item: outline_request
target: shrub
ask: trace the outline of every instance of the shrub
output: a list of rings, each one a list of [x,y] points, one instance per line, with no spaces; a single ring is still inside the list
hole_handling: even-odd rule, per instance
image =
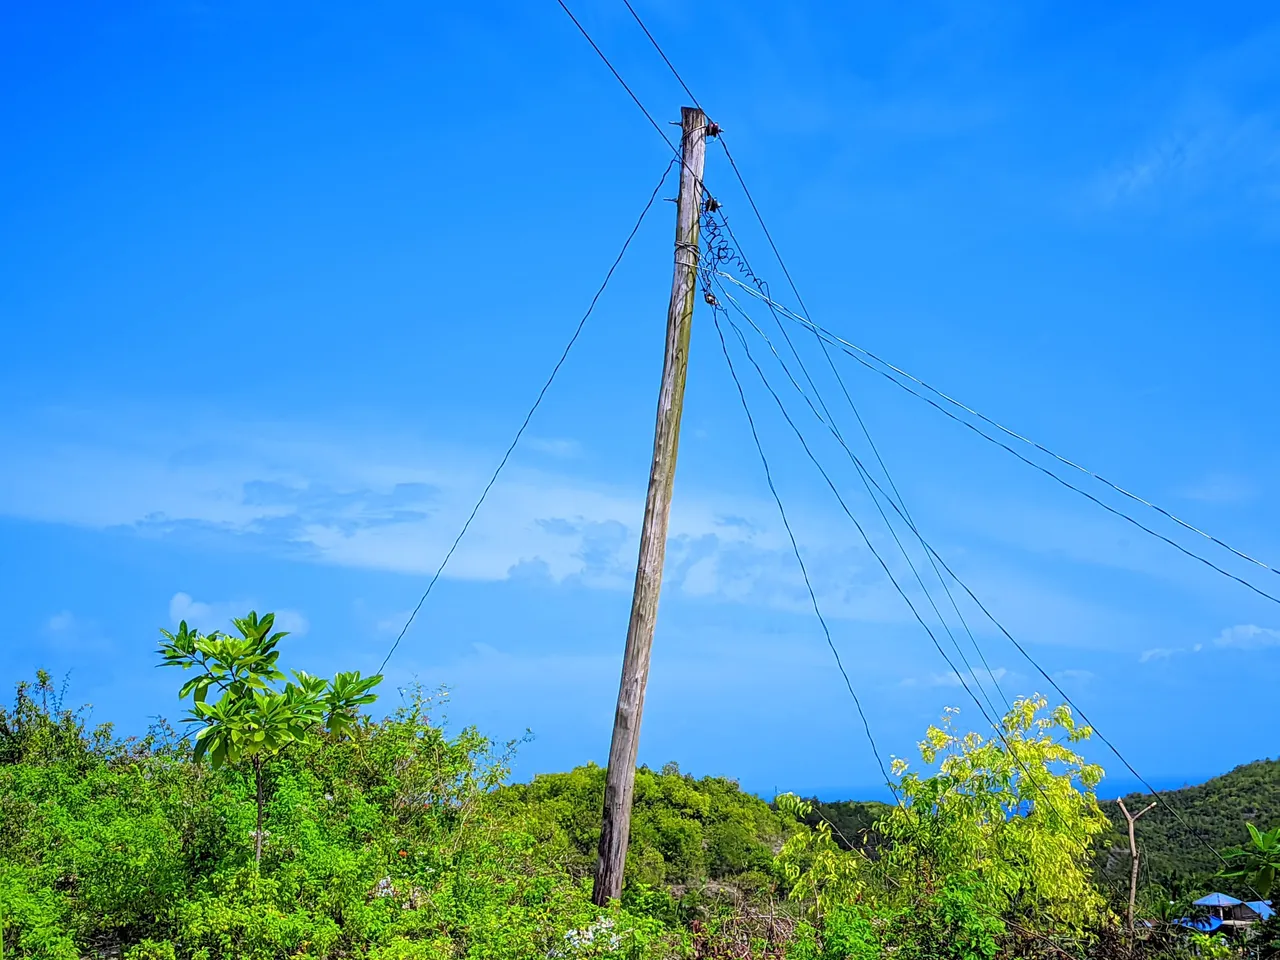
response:
[[[401,960],[454,957],[527,958],[559,950],[565,955],[641,958],[668,952],[662,922],[623,910],[601,911],[590,902],[589,885],[568,872],[520,822],[504,815],[491,793],[507,774],[509,754],[470,728],[453,735],[431,720],[433,699],[418,689],[385,721],[358,720],[342,736],[305,738],[264,767],[262,863],[254,862],[258,788],[252,763],[230,761],[216,769],[197,763],[163,726],[141,740],[122,740],[85,728],[82,714],[62,709],[47,676],[21,688],[13,710],[0,713],[0,805],[6,829],[0,832],[0,913],[5,919],[5,960],[76,960],[90,950],[118,949],[131,960],[260,960],[356,957]],[[606,919],[611,925],[608,941],[578,943],[572,935]]]

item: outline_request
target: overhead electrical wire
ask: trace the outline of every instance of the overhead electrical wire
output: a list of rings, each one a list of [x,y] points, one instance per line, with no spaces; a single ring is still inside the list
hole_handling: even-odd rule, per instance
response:
[[[739,393],[770,488],[791,541],[794,553],[809,592],[814,611],[821,625],[833,655],[862,721],[866,735],[886,783],[896,796],[896,790],[880,755],[860,702],[832,640],[829,629],[819,607],[818,602],[781,501],[773,485],[769,465],[756,433],[752,417],[739,382]],[[556,0],[591,46],[672,150],[679,156],[679,152],[666,136],[652,116],[563,0]],[[629,11],[698,109],[702,109],[698,100],[630,3],[624,0]],[[717,324],[722,347],[732,373],[732,366],[722,332]],[[711,196],[704,184],[700,184],[702,196]]]
[[[613,64],[605,53],[563,0],[555,0],[601,60],[666,144],[683,167],[683,156],[680,147],[673,143],[661,126]],[[701,195],[710,195],[701,178],[695,178]],[[632,14],[639,20],[633,9]]]
[[[1061,696],[1063,696],[1067,703],[1072,706],[1089,725],[1098,733],[1099,737],[1124,764],[1129,770],[1147,789],[1152,795],[1162,802],[1165,807],[1170,810],[1179,821],[1182,826],[1192,831],[1200,842],[1207,847],[1221,862],[1226,863],[1225,859],[1222,856],[1199,832],[1194,830],[1181,816],[1176,807],[1169,803],[1166,797],[1158,791],[1155,790],[1145,779],[1141,777],[1129,762],[1121,755],[1116,747],[1108,740],[1100,732],[1070,700],[1053,679],[1041,668],[1030,657],[1017,641],[998,623],[981,603],[969,588],[956,578],[954,572],[949,568],[938,554],[931,548],[927,548],[929,552],[943,567],[965,590],[970,597],[979,607],[990,620],[998,626],[1008,639],[1010,639],[1019,650],[1054,687]],[[778,263],[802,311],[807,315],[809,312],[780,251],[769,230],[744,178],[741,173],[724,137],[720,136],[716,138],[719,141],[728,161],[741,188],[750,205],[760,227],[765,236]],[[1031,461],[1027,461],[1004,444],[999,444],[1012,453],[1027,462],[1047,473],[1055,479],[1072,489],[1087,497],[1112,512],[1127,519],[1153,535],[1169,543],[1190,556],[1200,560],[1205,563],[1218,572],[1249,587],[1249,588],[1274,601],[1280,603],[1280,601],[1249,583],[1221,569],[1211,562],[1189,551],[1172,541],[1150,530],[1138,522],[1117,511],[1083,491],[1079,490],[1060,478]],[[1279,570],[1240,551],[1239,551],[1214,537],[1176,517],[1153,504],[1140,498],[1117,486],[1112,484],[1099,476],[1088,471],[1076,464],[1064,458],[1060,458],[1065,463],[1077,469],[1085,472],[1102,482],[1107,484],[1126,496],[1136,500],[1149,506],[1167,516],[1179,524],[1196,533],[1209,539],[1239,556],[1244,559],[1256,564],[1264,567],[1276,573],[1280,574]],[[636,96],[594,41],[565,4],[563,0],[557,0],[557,1],[597,53],[606,64],[619,82],[644,113],[650,122],[663,138],[666,143],[675,151],[675,148],[658,125],[651,115]],[[648,37],[678,81],[685,90],[694,101],[695,105],[701,107],[696,98],[675,67],[634,9],[628,1],[624,0],[628,8]],[[807,320],[799,320],[803,323],[810,326],[815,332],[820,334],[819,340],[841,345],[844,352],[849,353],[849,349],[860,349],[847,342],[842,340],[829,332],[823,330],[816,325]],[[994,422],[990,421],[993,425],[1017,438],[1027,443],[1031,442]],[[771,301],[771,305],[776,307],[778,305],[772,303],[772,299],[763,291],[756,291],[762,298]],[[993,442],[1000,443],[981,431],[976,431]],[[704,185],[701,184],[703,195],[710,196]],[[891,485],[897,487],[892,482],[892,478],[888,476],[887,470],[885,471]],[[1057,458],[1057,455],[1045,450],[1046,453]],[[961,420],[959,421],[971,427],[966,421]],[[980,417],[983,416],[974,411],[973,414]],[[928,386],[921,381],[917,381],[923,386]],[[745,397],[743,394],[742,399],[745,407]],[[883,460],[879,460],[882,467],[884,467]],[[956,402],[947,397],[948,402]],[[870,442],[871,438],[868,432],[867,438]],[[878,451],[876,451],[877,459],[880,459]],[[944,660],[949,660],[943,652]],[[907,389],[904,384],[898,383],[905,389]],[[831,362],[831,357],[827,355],[828,361]],[[763,452],[761,449],[760,453],[763,459]],[[721,334],[722,346],[723,344],[723,337]],[[792,319],[801,319],[793,316]],[[939,644],[939,652],[942,652],[940,646]],[[741,389],[739,384],[740,396],[741,394]],[[732,231],[730,230],[730,236],[732,236]],[[849,403],[853,404],[851,398]],[[914,531],[914,524],[911,525]],[[779,506],[781,509],[781,504],[779,501]],[[865,425],[862,429],[866,430]],[[734,241],[736,246],[736,237]],[[740,330],[738,335],[741,336]],[[734,378],[736,383],[736,375]],[[899,382],[895,379],[895,383]],[[953,418],[958,420],[961,418]],[[825,347],[824,354],[826,354]],[[895,378],[890,377],[891,380]],[[834,369],[834,363],[832,365]]]
[[[937,396],[981,420],[1010,437],[1035,448],[1055,460],[1080,472],[1101,483],[1127,498],[1151,509],[1183,528],[1204,538],[1244,560],[1278,575],[1280,570],[1268,563],[1252,556],[1174,514],[1170,511],[1147,499],[1126,489],[1084,466],[1015,431],[882,359],[869,351],[850,343],[822,328],[817,328],[840,343],[857,351],[919,385]]]
[[[626,7],[685,92],[696,107],[701,110],[702,106],[698,99],[665,52],[629,0],[622,0]]]
[[[765,475],[766,481],[779,512],[815,614],[861,720],[867,739],[885,782],[897,798],[898,794],[881,755],[871,730],[868,719],[834,642],[827,622],[821,611],[817,597],[784,506],[774,483],[772,471],[765,453],[742,385],[737,375],[718,317],[713,313],[714,322],[724,356],[739,396]]]
[[[1052,687],[1068,706],[1072,708],[1125,767],[1162,806],[1170,812],[1183,828],[1189,832],[1225,866],[1229,863],[1218,850],[1197,830],[1187,822],[1175,804],[1170,802],[1167,795],[1155,789],[1137,770],[1112,742],[1102,732],[1062,688],[1058,683],[1031,655],[1026,649],[991,612],[968,586],[930,545],[923,543],[927,550],[934,556],[945,571],[965,592],[988,620],[1010,641],[1023,657]],[[775,302],[771,305],[785,316],[802,323],[816,327],[817,325],[799,317],[782,305]],[[763,298],[764,294],[759,294],[749,286],[722,272],[717,272],[716,276],[729,280],[748,292]],[[871,369],[885,376],[905,389],[910,389],[870,364],[865,364]],[[976,431],[977,428],[940,407],[938,409]],[[1028,460],[1031,465],[1045,472],[1045,468]],[[1067,482],[1050,473],[1056,480],[1069,486]],[[933,405],[938,406],[933,401],[926,397],[920,397]],[[857,355],[845,348],[845,352],[858,359]],[[993,442],[1005,446],[997,439],[986,437]],[[1022,459],[1021,455],[1007,447],[1012,453]],[[1090,495],[1078,490],[1091,499],[1095,499]],[[836,338],[838,343],[845,344]]]
[[[801,396],[817,420],[828,428],[853,464],[881,518],[938,620],[942,625],[966,670],[966,675],[972,678],[994,715],[1000,714],[930,592],[910,555],[876,495],[877,490],[885,499],[890,499],[883,489],[875,482],[860,459],[848,446],[836,425],[811,378],[809,382],[819,404],[827,416],[823,416],[790,371],[771,340],[734,298],[720,286],[721,293],[753,330],[766,344],[791,384]],[[988,668],[989,678],[1003,698],[995,673]],[[793,348],[793,352],[803,371],[805,365]],[[970,632],[976,650],[981,650]],[[901,517],[903,512],[891,502]],[[933,563],[932,556],[926,551],[926,555]]]
[[[1010,756],[1026,775],[1027,781],[1042,797],[1048,810],[1065,826],[1068,822],[1057,809],[1049,796],[1031,773],[1006,736],[1000,722],[993,714],[999,715],[976,673],[972,668],[929,592],[909,555],[872,490],[871,483],[887,499],[891,499],[867,473],[861,462],[845,444],[836,426],[825,421],[786,366],[776,349],[751,318],[729,297],[758,335],[762,337],[792,383],[801,394],[816,417],[830,429],[853,461],[881,517],[938,618],[942,623],[965,666],[965,673],[961,672],[943,649],[935,634],[903,589],[861,525],[847,505],[835,484],[815,456],[803,435],[788,413],[781,399],[752,355],[742,331],[726,314],[725,318],[735,333],[749,362],[774,400],[808,456],[829,486],[843,510],[858,530],[866,546],[878,562],[896,590],[930,638],[937,651],[1008,751]],[[714,321],[729,370],[736,387],[749,423],[757,451],[765,468],[767,481],[784,522],[822,628],[856,704],[870,740],[870,730],[859,700],[841,663],[825,620],[818,609],[817,600],[803,563],[794,535],[786,518],[785,510],[773,480],[746,397],[727,348],[719,321],[723,308],[714,298],[710,298]],[[991,708],[990,712],[969,686],[970,679],[980,690]],[[896,787],[891,780],[886,779],[887,784],[898,798]],[[816,385],[809,379],[812,388],[817,395]],[[803,366],[803,360],[796,354],[798,362]],[[827,410],[826,406],[819,396],[819,403]],[[881,761],[881,771],[885,772]]]
[[[507,463],[592,314],[599,300],[624,257],[676,163],[674,158],[667,165],[618,252],[546,380],[472,509],[428,584],[384,658],[377,672],[381,674],[433,589]]]
[[[815,611],[850,693],[853,697],[883,774],[884,768],[860,702],[842,665],[825,620],[819,611],[816,595],[809,579],[794,535],[773,478],[746,395],[727,347],[719,319],[721,312],[736,335],[745,355],[807,454],[831,489],[846,514],[858,529],[868,549],[880,564],[892,584],[931,639],[935,647],[1005,747],[1010,757],[1026,777],[1026,781],[1040,795],[1046,808],[1064,828],[1070,829],[1070,824],[1038,781],[1007,737],[1001,724],[991,716],[969,688],[964,677],[947,655],[849,509],[829,476],[812,452],[802,433],[791,418],[782,401],[753,357],[742,332],[718,303],[712,303],[713,320],[730,375],[735,385],[751,430],[754,443],[765,470],[766,479],[787,531]],[[893,781],[886,782],[900,807],[907,811]],[[1114,878],[1106,877],[1114,892],[1123,899],[1124,892]],[[1075,831],[1076,839],[1089,843],[1087,837]],[[763,336],[756,324],[748,318],[755,330]],[[771,352],[782,362],[770,344]],[[797,386],[795,380],[788,373],[788,378]]]
[[[727,143],[722,133],[717,139],[719,141],[728,161],[741,188],[750,205],[758,223],[768,242],[773,253],[779,264],[786,279],[802,310],[807,314],[808,312],[807,308],[804,304],[803,299],[779,250],[769,230],[750,190],[746,183],[745,179],[742,175]],[[751,424],[752,433],[758,452],[766,470],[768,476],[768,464],[759,440],[758,434],[755,428],[747,402],[740,383],[734,370],[731,359],[724,341],[723,333],[720,328],[717,315],[720,309],[714,304],[712,304],[713,312],[713,316],[716,320],[716,327],[721,343],[722,348],[732,376],[739,393],[746,415]],[[859,423],[865,436],[875,455],[880,466],[892,488],[897,494],[897,489],[879,452],[870,434],[847,389],[838,371],[835,366],[834,362],[823,345],[823,352],[829,363],[839,382],[843,392]],[[680,84],[685,91],[693,101],[695,105],[702,109],[701,105],[696,96],[688,85],[656,39],[635,10],[628,0],[622,0],[643,31]],[[958,583],[960,582],[953,572],[943,563],[942,559],[936,553],[923,539],[915,525],[910,519],[905,517],[905,503],[902,503],[903,509],[899,512],[903,514],[908,524],[912,530],[917,536],[925,547],[932,560],[936,560],[938,563],[942,564],[947,571]],[[806,574],[805,579],[810,591],[810,595],[814,605],[815,611],[818,615],[824,631],[827,637],[828,644],[831,645],[833,653],[836,653],[837,662],[839,665],[839,658],[831,641],[830,634],[825,622],[818,611],[816,597],[813,593],[811,583],[810,585]],[[951,601],[956,610],[957,614],[960,618],[974,645],[983,661],[985,667],[986,665],[985,656],[982,655],[980,647],[978,647],[977,642],[967,624],[960,613],[959,608],[954,599],[951,595],[949,589],[947,589],[948,596],[951,597]],[[939,652],[952,668],[961,682],[962,686],[965,686],[966,691],[969,692],[971,697],[973,696],[964,683],[963,677],[960,677],[959,672],[955,670],[949,659],[943,651],[926,624],[925,628],[937,647]],[[786,525],[785,513],[780,499],[775,489],[770,474],[769,479],[769,485],[774,497],[780,512],[783,516],[784,525]],[[731,228],[728,223],[727,219],[722,216],[722,222],[724,222],[726,229],[735,247],[737,248],[740,255],[742,254],[741,247],[733,233]],[[862,711],[860,703],[857,699],[856,694],[854,694],[855,701],[858,705],[858,709],[862,717],[868,738],[871,738],[869,726],[866,726],[866,718]],[[803,573],[803,563],[793,535],[792,534],[791,539],[797,560],[800,564]],[[976,598],[968,588],[962,582],[961,585],[975,602],[977,602]],[[771,299],[767,295],[767,288],[760,292],[764,298],[772,303]],[[841,664],[840,668],[845,677],[846,683],[849,683],[848,677]],[[1122,760],[1136,776],[1136,771],[1121,757]],[[939,579],[943,584],[945,590],[946,586],[945,579],[938,573]],[[751,271],[745,260],[745,255],[742,259],[743,266],[747,266],[748,272]],[[999,690],[998,682],[995,679],[994,674],[991,675],[993,681]],[[1120,756],[1117,750],[1108,743],[1112,750],[1118,756]],[[907,600],[909,607],[910,605],[914,614],[915,612],[914,606],[911,605],[909,600]],[[979,602],[978,606],[986,612],[985,608]],[[981,711],[981,704],[974,697],[975,703],[977,702]],[[854,521],[856,526],[858,526],[860,531],[862,530],[855,519]],[[851,695],[853,693],[851,683],[849,687]],[[791,530],[788,524],[787,529],[790,536]],[[887,566],[884,567],[887,574],[889,572]],[[743,345],[745,350],[745,338],[743,338]],[[888,498],[886,494],[886,498],[892,503],[892,498]],[[1024,649],[1022,655],[1028,656]],[[563,7],[563,0],[558,0],[561,4]],[[822,338],[819,336],[819,342],[822,343]],[[880,765],[883,773],[883,762]],[[891,582],[894,578],[889,574]],[[1000,732],[998,726],[996,726],[997,732]],[[937,567],[935,564],[934,568],[937,573]],[[874,741],[872,740],[873,751],[874,749]],[[899,499],[901,502],[901,495],[898,494]],[[903,595],[904,600],[907,599],[904,593]],[[990,667],[986,666],[990,674]],[[877,751],[877,759],[879,762],[879,756]],[[818,464],[820,472],[822,468]],[[918,613],[916,619],[920,619]],[[991,614],[987,613],[989,619]],[[779,404],[781,407],[781,401],[779,400]],[[1201,836],[1201,841],[1205,842]],[[1217,854],[1216,849],[1213,853]],[[778,399],[775,393],[775,399]],[[1001,628],[1003,632],[1008,633]],[[741,334],[739,330],[739,338]],[[784,416],[786,416],[784,408]],[[806,453],[808,449],[806,445]],[[883,561],[880,562],[884,566]],[[1022,649],[1019,644],[1020,651]],[[1043,670],[1039,671],[1043,674]],[[790,418],[787,418],[789,423]],[[829,478],[827,483],[830,483]],[[837,498],[839,499],[838,491]],[[924,625],[923,619],[921,622]],[[1221,855],[1218,855],[1220,860]],[[596,45],[592,43],[593,47]],[[868,547],[870,545],[868,540]],[[872,549],[874,554],[874,547]],[[1003,697],[1003,690],[1001,694]],[[1044,675],[1048,678],[1047,674]],[[707,195],[710,195],[708,191]],[[801,441],[803,445],[802,437]],[[895,794],[896,797],[896,789]]]
[[[932,642],[935,648],[1004,745],[1010,756],[1025,774],[1027,781],[1042,797],[1048,810],[1066,827],[1068,823],[1006,736],[1001,724],[992,718],[944,650],[934,633],[902,587],[860,523],[848,506],[836,485],[813,452],[803,433],[795,423],[782,400],[753,356],[742,331],[721,307],[712,303],[714,320],[730,370],[744,408],[752,423],[752,433],[763,461],[764,456],[744,392],[725,344],[719,318],[722,313],[737,337],[748,362],[752,365],[766,390],[775,401],[783,418],[794,433],[809,459],[818,470],[844,512],[858,531],[865,545]],[[781,500],[770,478],[770,487],[781,512]],[[898,795],[891,781],[887,782],[890,787]],[[813,590],[806,576],[806,584]]]
[[[713,241],[719,260],[735,263],[743,275],[750,279],[766,302],[787,343],[832,423],[834,422],[803,362],[779,320],[766,282],[754,272],[726,216],[720,211],[715,215],[729,237],[729,243]],[[815,338],[865,439],[893,494],[884,494],[891,503],[897,501],[895,508],[915,536],[923,543],[923,538],[916,525],[877,445],[822,337],[815,333]],[[980,661],[1007,707],[1009,702],[948,585],[931,554],[927,553],[931,566]],[[726,155],[761,228],[798,302],[803,304],[803,300],[756,204],[726,145]],[[844,447],[844,441],[837,431],[837,438]],[[717,227],[712,219],[712,232]]]
[[[666,133],[618,71],[590,34],[563,0],[557,0],[560,6],[615,78],[677,158],[681,158],[681,151],[670,139]]]
[[[876,560],[893,586],[927,634],[966,692],[986,716],[985,709],[969,687],[964,676],[955,666],[937,639],[935,634],[901,586],[887,563],[880,554],[863,526],[849,507],[834,481],[813,452],[803,433],[795,423],[783,402],[752,355],[745,336],[735,322],[725,313],[725,318],[738,338],[745,356],[755,370],[767,392],[771,395],[785,421],[796,436],[807,456],[817,469],[837,500],[843,511],[854,525],[868,550]],[[985,716],[993,726],[998,727],[990,717]],[[715,312],[717,327],[720,310]]]
[[[1030,459],[1015,449],[892,374],[896,373],[988,423],[996,423],[929,386],[922,381],[788,308],[726,273],[720,272],[721,276],[762,300],[769,300],[772,309],[813,331],[856,361],[887,379],[908,393],[927,403],[949,418],[961,424],[1035,469],[1100,507],[1211,569],[1270,601],[1280,604],[1280,598],[1224,568],[1104,501],[1060,476],[1045,466]],[[1065,463],[1070,461],[1046,450],[1055,459]],[[1046,449],[1031,441],[1024,441],[1039,449]],[[877,366],[866,358],[871,358],[883,366]],[[1241,553],[1228,547],[1235,554]],[[1012,436],[1021,437],[1006,430]],[[1252,561],[1264,566],[1260,561]]]
[[[825,416],[818,413],[769,340],[722,285],[716,275],[722,262],[732,261],[767,294],[767,285],[755,275],[722,213],[712,212],[705,217],[708,253],[702,271],[704,285],[715,283],[734,307],[766,341],[788,377],[819,420],[826,425],[854,464],[881,516],[962,660],[994,712],[999,713],[960,647],[950,626],[936,604],[871,489],[873,483],[920,542],[926,545],[922,535],[907,511],[905,503],[843,379],[827,355],[847,402],[896,497],[897,503],[874,479],[861,461],[848,445],[818,387],[776,311],[770,306],[771,315]],[[990,680],[1008,709],[1010,704],[932,554],[926,550],[926,556]],[[731,247],[719,237],[719,226],[724,227],[732,243]]]

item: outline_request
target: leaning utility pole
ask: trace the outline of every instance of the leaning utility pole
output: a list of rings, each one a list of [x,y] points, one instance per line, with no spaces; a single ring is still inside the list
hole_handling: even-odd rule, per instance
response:
[[[1136,844],[1135,829],[1136,821],[1142,816],[1156,806],[1156,801],[1152,802],[1136,814],[1130,814],[1122,798],[1117,801],[1128,822],[1128,833],[1131,857],[1131,869],[1127,924],[1130,938],[1134,936],[1134,917],[1137,885],[1139,869],[1139,852]]]
[[[594,903],[601,906],[621,896],[631,814],[639,734],[661,583],[679,438],[697,274],[701,199],[708,120],[700,108],[682,108],[682,165],[677,210],[674,275],[668,315],[664,363],[658,403],[651,470],[639,549],[639,557],[607,772],[601,836],[593,894]]]

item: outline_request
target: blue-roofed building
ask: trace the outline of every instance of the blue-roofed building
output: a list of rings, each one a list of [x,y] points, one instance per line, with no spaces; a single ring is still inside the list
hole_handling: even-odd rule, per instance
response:
[[[1226,908],[1241,905],[1242,901],[1228,895],[1214,892],[1194,901],[1193,905],[1210,908]]]
[[[1246,902],[1244,905],[1258,915],[1259,918],[1264,921],[1269,919],[1273,916],[1275,912],[1270,902],[1268,901],[1259,900]]]
[[[1204,933],[1213,933],[1223,926],[1223,921],[1220,917],[1210,916],[1197,919],[1183,917],[1173,921],[1174,925]]]
[[[1203,932],[1210,933],[1222,929],[1224,933],[1233,930],[1243,930],[1262,920],[1266,920],[1275,913],[1270,901],[1245,902],[1225,894],[1214,892],[1194,901],[1193,905],[1204,911],[1205,915],[1194,918],[1184,918],[1174,921],[1175,925]]]

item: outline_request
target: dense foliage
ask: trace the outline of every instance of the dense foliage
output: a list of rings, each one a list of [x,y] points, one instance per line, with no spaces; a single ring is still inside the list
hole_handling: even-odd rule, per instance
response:
[[[763,800],[742,791],[735,782],[715,777],[695,778],[682,774],[673,762],[658,772],[642,767],[637,771],[626,874],[628,881],[653,886],[690,885],[706,880],[733,880],[759,888],[768,887],[775,853],[794,824],[776,814]],[[566,773],[537,776],[530,783],[504,787],[494,798],[499,809],[526,819],[546,847],[555,851],[564,867],[575,876],[586,877],[594,868],[604,796],[604,769],[592,763]]]
[[[72,960],[87,951],[124,948],[129,959],[254,960],[353,956],[381,960],[458,957],[519,958],[550,955],[645,956],[666,949],[657,923],[616,908],[603,917],[589,902],[589,891],[554,864],[524,824],[492,817],[485,808],[487,796],[506,774],[503,755],[473,729],[451,737],[430,722],[430,700],[415,692],[386,721],[354,723],[344,738],[305,742],[267,768],[265,837],[260,868],[254,863],[255,788],[252,768],[229,764],[216,769],[193,762],[187,746],[162,727],[141,740],[117,740],[108,728],[87,731],[80,714],[62,707],[47,676],[21,687],[14,708],[0,714],[0,911],[4,917],[6,957]]]
[[[594,765],[505,786],[513,743],[498,747],[472,728],[453,734],[431,718],[437,701],[415,689],[382,721],[359,714],[377,680],[341,674],[331,683],[296,674],[292,694],[276,665],[271,619],[237,621],[238,638],[166,633],[164,657],[196,671],[184,693],[202,686],[224,710],[194,710],[205,757],[162,722],[143,738],[117,738],[108,725],[89,730],[45,674],[19,686],[15,703],[0,714],[0,955],[9,960],[121,956],[125,960],[553,958],[689,958],[693,960],[984,960],[1036,958],[1233,956],[1234,945],[1163,924],[1126,938],[1117,919],[1121,898],[1097,883],[1096,850],[1108,850],[1110,826],[1093,794],[1102,772],[1076,752],[1091,731],[1039,697],[1019,700],[990,736],[958,731],[952,710],[920,742],[921,768],[895,761],[895,804],[820,804],[784,794],[770,806],[727,779],[684,775],[675,765],[638,771],[623,902],[599,909],[589,899],[605,774]],[[1255,877],[1272,862],[1268,834],[1241,854],[1236,865]],[[1280,948],[1275,921],[1247,945],[1259,957]],[[275,698],[293,697],[285,727],[271,733]],[[1145,917],[1174,909],[1162,893],[1143,908]]]
[[[779,859],[792,884],[792,895],[811,904],[810,915],[824,927],[829,958],[836,931],[851,944],[845,956],[878,957],[893,949],[916,957],[991,958],[1012,947],[1025,954],[1091,940],[1109,921],[1106,902],[1092,881],[1091,853],[1094,839],[1107,826],[1092,793],[1102,770],[1086,763],[1072,748],[1091,734],[1063,707],[1044,715],[1044,699],[1017,700],[992,738],[953,730],[951,710],[939,726],[930,727],[920,745],[921,758],[933,774],[915,774],[904,760],[895,761],[897,802],[876,825],[884,840],[876,855],[840,851],[825,821],[812,833],[798,833],[788,840]],[[801,818],[811,813],[811,804],[781,797],[781,806]]]

